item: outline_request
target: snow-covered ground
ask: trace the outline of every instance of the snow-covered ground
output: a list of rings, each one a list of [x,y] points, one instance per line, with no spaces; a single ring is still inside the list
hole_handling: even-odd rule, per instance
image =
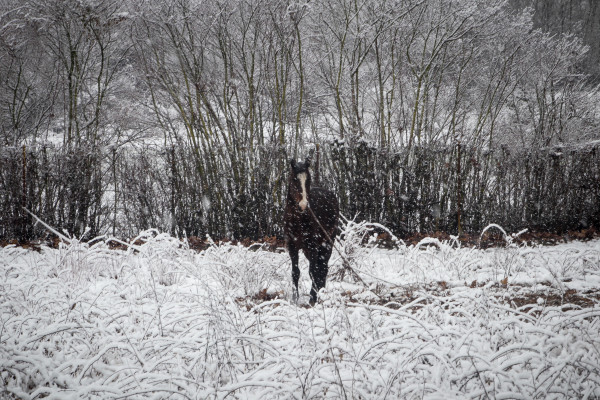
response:
[[[504,248],[483,249],[461,248],[458,243],[426,240],[416,247],[399,244],[397,249],[387,250],[358,245],[362,227],[346,227],[345,240],[337,245],[344,255],[334,252],[328,285],[315,308],[306,306],[310,285],[305,258],[301,257],[301,304],[290,304],[291,275],[288,254],[232,245],[213,246],[200,253],[189,250],[185,242],[151,230],[142,234],[142,241],[126,250],[109,250],[105,240],[87,244],[76,240],[57,249],[44,248],[39,252],[10,246],[0,249],[0,398],[33,398],[78,399],[82,398],[177,399],[234,398],[249,399],[332,398],[362,399],[537,398],[600,398],[600,241],[566,243],[551,247],[513,244],[509,237]],[[361,279],[336,281],[344,258]]]

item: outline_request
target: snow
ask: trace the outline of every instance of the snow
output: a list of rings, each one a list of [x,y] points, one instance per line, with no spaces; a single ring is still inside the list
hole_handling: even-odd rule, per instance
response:
[[[566,243],[551,247],[517,244],[508,239],[506,247],[493,249],[461,248],[458,242],[429,239],[413,247],[400,243],[393,251],[358,245],[360,226],[347,223],[344,241],[337,244],[342,254],[334,252],[327,289],[320,293],[321,301],[313,308],[307,306],[310,285],[306,260],[301,257],[301,304],[290,304],[291,274],[288,254],[228,244],[213,246],[200,253],[190,250],[185,242],[155,231],[146,231],[126,250],[109,250],[107,239],[88,243],[72,240],[56,249],[42,247],[39,252],[11,246],[0,249],[0,397],[67,399],[93,398],[164,399],[238,398],[242,399],[337,398],[441,399],[456,398],[600,398],[600,241]],[[364,281],[334,280],[345,259]]]

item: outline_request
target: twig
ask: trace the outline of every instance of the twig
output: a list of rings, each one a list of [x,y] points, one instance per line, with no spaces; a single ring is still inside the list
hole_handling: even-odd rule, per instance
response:
[[[317,223],[325,235],[327,239],[331,244],[333,248],[335,248],[338,252],[343,261],[343,268],[349,270],[353,275],[355,277],[366,287],[369,286],[365,282],[351,266],[349,261],[343,254],[332,239],[329,234],[322,225],[314,213],[309,203],[308,209],[311,215]]]
[[[70,245],[72,241],[64,235],[60,233],[53,228],[51,227],[25,207],[21,207],[41,224],[48,229],[48,230],[56,235],[62,240],[68,243]]]
[[[164,337],[164,334],[162,325],[161,310],[161,306],[158,299],[156,288],[156,284],[152,270],[150,270],[155,298],[157,303],[157,308],[159,323],[159,328],[161,337]]]

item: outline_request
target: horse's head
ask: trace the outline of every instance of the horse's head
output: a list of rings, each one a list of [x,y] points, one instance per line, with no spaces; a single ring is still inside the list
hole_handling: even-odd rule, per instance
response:
[[[309,202],[311,182],[311,177],[309,167],[310,167],[311,157],[309,156],[305,161],[299,163],[294,159],[291,160],[291,165],[289,181],[289,195],[302,211],[305,211],[308,206]]]

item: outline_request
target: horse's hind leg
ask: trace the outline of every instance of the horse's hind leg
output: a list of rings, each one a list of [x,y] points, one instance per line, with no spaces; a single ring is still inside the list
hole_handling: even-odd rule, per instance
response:
[[[288,251],[291,259],[292,265],[292,281],[293,285],[292,300],[293,302],[297,302],[299,296],[298,293],[298,284],[300,273],[298,262],[299,262],[299,251],[293,243],[292,241],[288,241]]]

